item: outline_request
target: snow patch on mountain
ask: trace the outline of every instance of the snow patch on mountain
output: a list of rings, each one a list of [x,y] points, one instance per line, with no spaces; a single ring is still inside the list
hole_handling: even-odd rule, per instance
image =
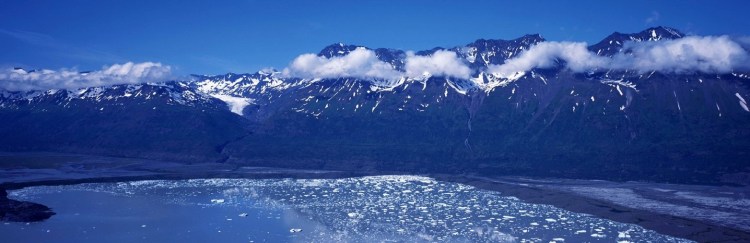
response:
[[[746,101],[739,93],[735,93],[735,96],[739,99],[739,103],[740,105],[745,111],[750,112],[750,110]]]
[[[620,95],[622,95],[622,91],[619,88],[620,86],[625,87],[632,89],[637,92],[638,90],[635,84],[629,81],[625,81],[621,79],[619,80],[603,80],[599,81],[603,84],[606,84],[612,87],[617,87],[617,88],[620,93]]]
[[[295,85],[295,83],[283,79],[280,72],[272,72],[261,71],[251,74],[236,74],[230,73],[225,75],[207,76],[202,76],[194,75],[197,80],[188,83],[198,90],[207,94],[219,94],[240,97],[245,97],[263,94],[270,91],[277,91],[284,90]]]
[[[527,73],[523,71],[512,73],[507,75],[503,73],[481,73],[475,78],[470,79],[478,88],[489,94],[491,92],[498,87],[504,87],[524,77]]]
[[[217,94],[211,94],[211,96],[223,101],[229,106],[231,112],[235,113],[239,115],[243,115],[243,111],[246,106],[250,105],[253,101],[252,99],[227,95]]]

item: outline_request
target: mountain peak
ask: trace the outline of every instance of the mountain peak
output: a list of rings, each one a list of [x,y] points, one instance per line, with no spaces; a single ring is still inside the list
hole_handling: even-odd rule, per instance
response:
[[[608,56],[614,55],[620,51],[625,42],[630,41],[640,42],[643,41],[654,41],[678,39],[684,37],[685,35],[679,31],[673,28],[661,26],[657,26],[655,27],[651,27],[636,33],[627,33],[615,32],[611,34],[598,43],[588,47],[591,51],[595,52],[599,55]]]
[[[329,58],[337,56],[343,56],[356,49],[364,46],[354,45],[349,45],[342,43],[338,42],[340,43],[335,43],[327,46],[322,49],[318,54],[318,56]]]
[[[527,34],[523,36],[516,39],[514,40],[531,40],[539,42],[544,41],[546,41],[545,40],[541,34],[536,33],[534,34]]]
[[[642,36],[648,36],[653,39],[657,38],[662,39],[660,38],[669,39],[675,39],[684,37],[684,34],[677,30],[673,28],[661,26],[656,26],[658,27],[652,27],[638,33],[637,35]]]
[[[530,44],[534,44],[540,42],[547,41],[539,34],[527,34],[520,37],[513,39],[508,40],[502,39],[486,39],[480,38],[469,44],[466,46],[472,46],[485,45],[489,43],[510,43],[514,42],[517,43]]]

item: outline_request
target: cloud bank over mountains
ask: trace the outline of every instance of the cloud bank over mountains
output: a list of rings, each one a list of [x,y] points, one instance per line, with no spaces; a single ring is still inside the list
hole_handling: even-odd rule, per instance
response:
[[[458,57],[456,53],[451,51],[440,50],[428,56],[417,56],[412,52],[408,52],[405,63],[405,76],[410,77],[418,77],[428,73],[435,76],[441,76],[465,79],[471,78],[470,77],[472,70]]]
[[[348,77],[368,79],[383,79],[388,80],[399,79],[403,77],[419,77],[425,74],[461,78],[469,78],[472,70],[459,58],[455,52],[440,50],[429,56],[418,56],[412,52],[408,52],[405,61],[405,72],[399,71],[389,63],[379,60],[375,52],[365,48],[359,47],[345,55],[327,58],[313,54],[303,54],[294,59],[289,66],[282,71],[285,76],[303,78],[337,78]]]
[[[171,67],[160,63],[150,62],[136,63],[128,62],[121,64],[116,64],[104,67],[100,70],[88,72],[80,72],[74,69],[49,70],[45,69],[41,70],[29,71],[18,69],[10,69],[0,70],[0,88],[12,91],[45,90],[50,89],[75,89],[85,87],[103,86],[121,84],[129,84],[149,82],[157,82],[164,81],[171,76]]]
[[[352,78],[382,80],[396,80],[404,78],[419,78],[426,75],[468,79],[478,72],[491,73],[502,78],[537,68],[562,67],[573,72],[606,71],[610,70],[631,71],[642,73],[654,71],[679,74],[695,72],[710,73],[725,73],[750,70],[750,55],[746,46],[750,41],[746,38],[738,38],[732,39],[727,36],[688,36],[681,39],[637,42],[633,41],[625,42],[620,52],[611,56],[601,56],[588,50],[588,44],[584,42],[566,42],[546,41],[534,45],[516,57],[507,60],[502,64],[492,64],[481,70],[472,70],[465,59],[461,58],[455,51],[439,50],[429,55],[416,55],[413,51],[406,52],[403,69],[399,69],[387,62],[380,60],[374,51],[361,47],[353,50],[345,55],[328,58],[314,54],[304,54],[297,57],[282,71],[283,76],[309,79],[322,78]],[[64,89],[121,84],[165,81],[171,77],[172,67],[154,62],[129,63],[115,64],[92,72],[82,73],[74,69],[26,71],[9,69],[0,71],[0,88],[13,91],[53,89]]]
[[[517,72],[521,72],[528,71],[534,68],[550,68],[558,64],[558,61],[563,62],[566,67],[575,72],[579,72],[605,66],[608,58],[599,56],[587,49],[587,44],[583,42],[542,42],[533,46],[516,58],[508,59],[504,64],[498,65],[489,65],[487,72],[502,76],[509,76]]]
[[[516,58],[510,59],[503,64],[490,66],[487,71],[505,76],[521,71],[528,71],[534,68],[550,68],[560,63],[573,72],[583,72],[595,70],[630,70],[643,73],[654,71],[669,73],[685,73],[692,72],[715,73],[727,73],[736,70],[747,70],[750,59],[747,50],[743,49],[741,45],[726,36],[713,37],[709,36],[703,37],[691,36],[673,40],[664,40],[656,42],[625,42],[622,51],[611,57],[599,56],[587,49],[587,44],[582,42],[543,42],[534,46]]]
[[[291,77],[308,78],[331,78],[348,77],[368,79],[396,79],[404,76],[389,64],[378,59],[375,52],[362,48],[358,48],[345,55],[328,58],[311,54],[303,54],[294,59],[289,66],[283,70],[284,75]]]
[[[750,56],[747,51],[727,36],[713,37],[704,37],[692,36],[678,39],[655,42],[627,42],[624,47],[624,53],[632,53],[616,55],[609,67],[615,69],[634,69],[642,72],[655,71],[680,73],[697,71],[707,73],[728,73],[734,70],[746,70],[749,66]]]
[[[642,73],[654,71],[679,74],[692,72],[715,73],[726,73],[738,70],[749,70],[750,55],[740,44],[726,36],[690,36],[678,39],[670,40],[636,42],[632,41],[625,42],[622,51],[610,57],[598,55],[588,50],[588,44],[584,42],[565,42],[547,41],[536,44],[518,56],[507,60],[504,64],[488,66],[487,70],[480,70],[503,77],[538,68],[551,68],[560,65],[573,72],[582,72],[607,70],[634,71]],[[346,77],[384,79],[415,78],[426,74],[465,79],[470,78],[472,71],[465,61],[452,51],[441,50],[427,56],[419,56],[407,51],[404,70],[400,71],[391,65],[378,59],[374,51],[363,48],[359,48],[345,55],[328,58],[306,53],[298,57],[284,70],[285,74],[292,77],[307,78],[341,78]]]

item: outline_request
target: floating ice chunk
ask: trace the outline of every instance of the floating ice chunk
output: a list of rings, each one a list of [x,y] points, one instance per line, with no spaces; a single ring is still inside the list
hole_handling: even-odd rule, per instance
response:
[[[595,233],[591,234],[591,237],[596,238],[605,238],[606,236],[605,234],[599,233]]]
[[[533,242],[541,242],[541,238],[556,242],[579,242],[603,240],[640,242],[650,240],[654,242],[665,242],[667,238],[637,226],[621,224],[586,216],[580,217],[553,207],[525,203],[516,198],[489,194],[474,187],[437,181],[428,177],[408,176],[378,176],[371,177],[332,179],[277,179],[261,180],[235,179],[200,179],[184,181],[153,181],[116,183],[113,190],[127,192],[149,190],[196,188],[201,191],[186,195],[177,195],[178,201],[198,199],[196,205],[203,205],[212,197],[199,199],[198,195],[210,195],[214,198],[222,198],[227,203],[304,211],[309,218],[332,228],[334,234],[321,234],[310,231],[302,234],[302,229],[293,227],[303,225],[288,225],[289,237],[302,237],[299,241],[312,242],[381,242],[381,236],[389,234],[405,241],[429,241],[452,242],[467,239],[484,242],[513,242],[540,236]],[[242,221],[250,219],[249,214],[235,211]],[[280,215],[262,214],[266,218],[280,220]],[[223,233],[234,234],[234,230],[222,229]],[[392,195],[387,198],[379,197],[384,193]],[[272,200],[254,200],[258,198],[275,198]],[[499,232],[516,232],[511,236]],[[230,220],[226,215],[218,219]],[[217,188],[210,191],[203,191],[207,188]],[[221,221],[225,224],[234,221]],[[592,238],[600,236],[605,239]],[[252,198],[247,197],[251,192]]]

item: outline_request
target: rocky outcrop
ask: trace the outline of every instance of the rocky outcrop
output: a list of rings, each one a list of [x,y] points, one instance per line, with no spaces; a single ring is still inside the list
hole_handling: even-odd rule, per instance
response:
[[[23,222],[34,222],[46,220],[55,214],[49,207],[37,203],[13,200],[8,198],[5,189],[0,188],[0,221]]]

